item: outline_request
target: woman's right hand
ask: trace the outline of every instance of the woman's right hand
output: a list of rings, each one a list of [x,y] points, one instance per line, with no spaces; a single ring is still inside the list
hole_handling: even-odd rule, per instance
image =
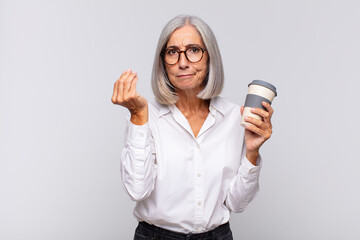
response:
[[[146,99],[139,94],[136,89],[136,85],[138,81],[138,77],[136,72],[131,72],[133,70],[129,69],[123,72],[119,79],[115,82],[114,87],[113,95],[111,101],[115,104],[121,105],[129,110],[131,114],[131,122],[136,125],[141,125],[145,124],[148,120],[148,104]]]

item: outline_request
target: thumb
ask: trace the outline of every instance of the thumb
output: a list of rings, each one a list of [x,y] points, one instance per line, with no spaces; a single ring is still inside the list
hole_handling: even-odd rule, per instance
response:
[[[243,115],[244,107],[245,106],[241,106],[240,110],[241,114],[241,117]]]

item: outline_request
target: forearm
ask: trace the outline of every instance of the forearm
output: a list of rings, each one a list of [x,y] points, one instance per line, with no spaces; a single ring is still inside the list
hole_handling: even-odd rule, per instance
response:
[[[244,157],[243,158],[237,174],[234,178],[230,185],[229,190],[227,194],[226,201],[226,205],[231,211],[236,212],[242,212],[250,203],[254,198],[259,189],[259,179],[262,162],[261,158],[259,155],[254,164]]]
[[[131,198],[136,201],[140,201],[150,195],[154,187],[154,180],[156,176],[157,168],[155,164],[155,156],[152,139],[147,124],[141,126],[133,125],[129,121],[129,126],[127,129],[125,144],[121,157],[121,172],[123,185]]]
[[[259,151],[247,151],[246,153],[246,157],[250,163],[251,163],[255,166],[256,166],[257,160],[259,156]]]
[[[135,111],[130,111],[131,115],[130,120],[134,125],[143,125],[147,123],[148,121],[148,104],[146,104],[142,109],[134,110]]]

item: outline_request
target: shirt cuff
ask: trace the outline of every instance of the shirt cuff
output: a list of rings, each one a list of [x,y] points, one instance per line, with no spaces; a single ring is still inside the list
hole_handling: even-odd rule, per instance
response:
[[[262,165],[262,159],[260,155],[259,155],[256,162],[256,165],[253,165],[244,155],[244,158],[242,163],[240,166],[240,172],[244,175],[246,175],[250,177],[250,178],[257,177],[260,173],[260,172]]]
[[[129,145],[134,147],[137,148],[144,148],[146,145],[148,134],[149,127],[147,123],[143,125],[136,125],[130,122],[129,120],[128,131],[128,137]]]

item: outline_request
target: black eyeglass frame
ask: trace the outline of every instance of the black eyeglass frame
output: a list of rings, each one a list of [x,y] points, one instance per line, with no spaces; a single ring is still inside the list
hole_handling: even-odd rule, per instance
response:
[[[175,51],[180,55],[178,55],[178,59],[174,64],[170,64],[165,61],[165,52],[170,49],[172,48],[166,49],[164,49],[161,53],[160,55],[162,56],[164,63],[166,63],[168,65],[174,65],[178,63],[179,62],[181,53],[184,53],[185,56],[188,61],[192,63],[196,63],[201,61],[204,55],[204,52],[208,50],[205,48],[203,48],[199,46],[190,46],[192,47],[188,47],[186,50],[182,51],[173,49]],[[186,52],[187,51],[192,48],[194,48],[195,47],[201,49],[202,53],[202,55],[201,57],[198,61],[194,62],[193,62],[189,60],[187,55]]]

